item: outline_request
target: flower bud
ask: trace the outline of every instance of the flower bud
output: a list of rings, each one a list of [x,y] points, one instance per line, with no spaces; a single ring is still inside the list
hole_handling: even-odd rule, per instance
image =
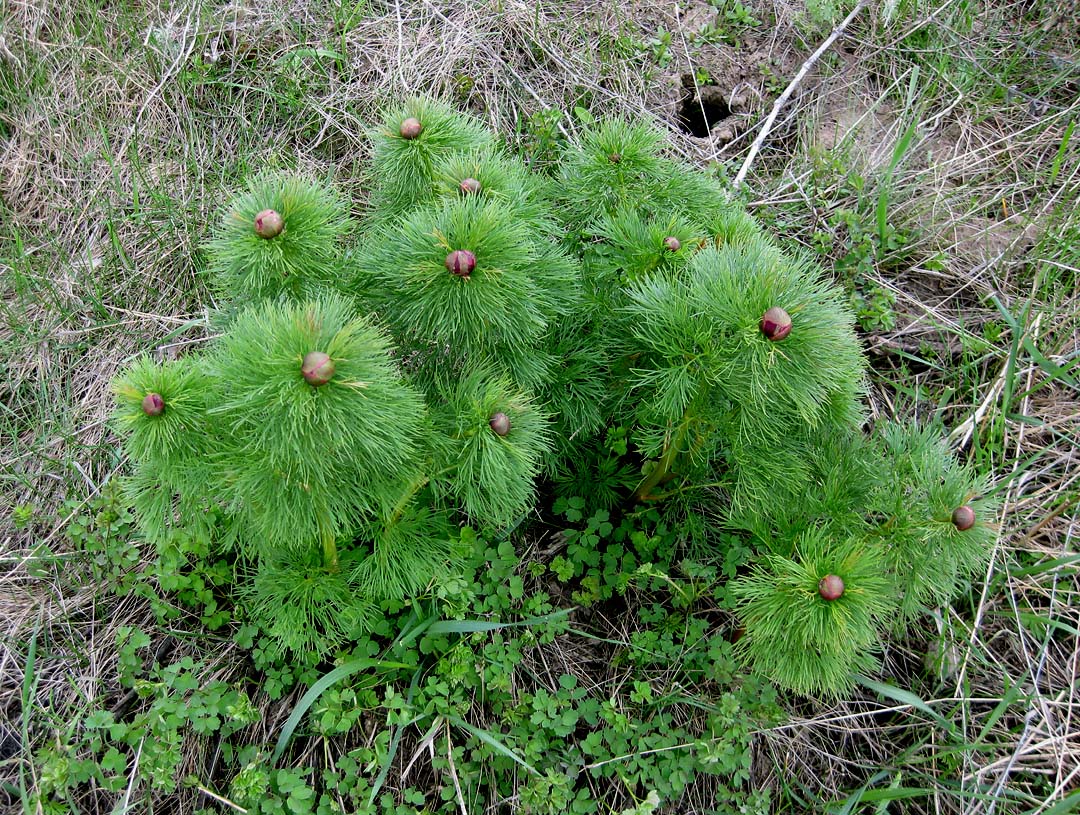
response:
[[[272,209],[266,209],[257,214],[254,221],[254,230],[257,235],[265,239],[271,239],[281,234],[284,228],[284,222],[281,215],[276,211]]]
[[[500,437],[504,437],[509,433],[511,426],[509,417],[504,412],[496,412],[489,418],[489,425],[494,433]]]
[[[839,576],[830,574],[822,578],[819,582],[818,590],[821,597],[827,601],[834,601],[840,598],[843,594],[845,589],[843,580]]]
[[[165,404],[162,396],[156,393],[149,393],[143,399],[141,405],[143,411],[145,415],[152,417],[158,416],[162,414],[165,408]]]
[[[459,188],[464,194],[475,194],[480,192],[482,188],[480,183],[476,178],[468,177],[460,181]]]
[[[781,341],[790,334],[792,327],[792,322],[788,313],[782,308],[775,306],[766,311],[760,321],[760,329],[764,336],[771,341]]]
[[[445,266],[451,273],[468,281],[470,276],[476,265],[476,257],[470,250],[454,250],[445,258]]]
[[[962,505],[953,510],[951,520],[958,531],[965,531],[973,527],[976,519],[974,510],[968,505]]]
[[[676,236],[666,236],[663,241],[665,248],[672,253],[678,252],[681,247],[681,242]]]
[[[301,372],[305,380],[313,387],[319,387],[328,383],[335,373],[336,365],[325,352],[313,351],[305,355],[302,362]]]
[[[409,117],[402,121],[399,131],[401,137],[407,140],[412,140],[418,137],[424,129],[421,123],[416,117]]]

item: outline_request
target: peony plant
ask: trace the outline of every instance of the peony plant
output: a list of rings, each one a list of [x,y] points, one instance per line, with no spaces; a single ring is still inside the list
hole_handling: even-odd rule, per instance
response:
[[[994,539],[990,487],[957,461],[934,430],[884,422],[866,431],[865,360],[845,299],[820,270],[764,233],[717,180],[667,157],[662,133],[618,119],[591,127],[547,175],[528,170],[474,119],[421,98],[389,111],[372,132],[372,169],[365,202],[346,202],[326,184],[300,177],[261,174],[229,205],[207,246],[211,281],[222,302],[222,332],[204,352],[162,364],[139,359],[116,380],[117,426],[133,466],[127,489],[148,539],[162,544],[176,526],[217,517],[216,539],[252,567],[241,600],[264,629],[293,651],[327,652],[370,624],[379,601],[415,596],[454,571],[459,523],[510,529],[535,508],[539,478],[559,491],[585,490],[597,505],[657,505],[673,515],[707,510],[727,537],[704,535],[707,548],[738,532],[756,552],[751,568],[733,580],[740,652],[751,668],[798,692],[837,694],[874,666],[883,636],[958,593],[971,571],[985,562]]]

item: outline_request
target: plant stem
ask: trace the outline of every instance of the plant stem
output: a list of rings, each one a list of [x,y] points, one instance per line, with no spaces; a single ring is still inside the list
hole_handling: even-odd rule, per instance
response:
[[[720,488],[728,485],[724,482],[717,481],[704,483],[685,484],[656,495],[651,496],[651,500],[662,500],[672,496],[696,490],[702,490],[712,488]]]
[[[320,514],[320,532],[323,560],[323,564],[329,573],[337,573],[340,569],[340,563],[334,534],[326,518],[326,513]]]
[[[324,532],[322,538],[323,561],[326,569],[332,573],[337,573],[340,569],[338,554],[334,536]]]
[[[388,522],[387,526],[393,526],[400,518],[408,504],[418,491],[424,487],[430,480],[429,476],[420,473],[408,486],[394,508]]]
[[[653,470],[634,493],[634,500],[638,502],[654,500],[651,492],[667,475],[670,471],[678,454],[679,446],[687,426],[687,421],[685,415],[683,421],[679,426],[666,446],[662,456]]]

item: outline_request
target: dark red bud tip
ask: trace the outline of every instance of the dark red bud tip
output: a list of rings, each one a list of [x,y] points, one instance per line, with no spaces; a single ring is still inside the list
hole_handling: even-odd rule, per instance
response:
[[[423,126],[417,118],[413,117],[409,117],[402,121],[399,131],[402,138],[409,140],[417,138],[423,130]]]
[[[511,426],[509,417],[504,412],[496,412],[489,420],[489,425],[494,433],[500,437],[504,437],[509,433]]]
[[[792,323],[790,316],[784,309],[774,306],[766,311],[760,320],[760,329],[764,336],[771,341],[781,341],[791,333]]]
[[[258,213],[255,218],[254,227],[256,234],[265,239],[271,239],[277,236],[283,231],[284,223],[281,215],[273,209],[267,209]]]
[[[325,352],[313,351],[305,355],[302,362],[301,372],[305,380],[314,387],[319,387],[328,383],[335,373],[335,364]]]
[[[480,182],[474,178],[469,177],[462,180],[459,185],[461,191],[466,194],[475,194],[480,192],[482,188]]]
[[[608,157],[609,162],[613,164],[617,164],[621,162],[622,158],[621,154],[617,152],[612,152]]]
[[[843,594],[845,589],[843,580],[838,575],[828,575],[820,579],[818,589],[819,593],[822,598],[827,601],[834,601],[840,598]]]
[[[664,238],[663,242],[666,249],[673,253],[679,251],[681,247],[681,242],[676,236],[669,236]]]
[[[456,250],[447,255],[445,262],[446,268],[453,274],[467,280],[476,266],[476,257],[470,250]]]
[[[952,514],[952,522],[958,531],[965,531],[973,527],[976,519],[974,510],[969,505],[963,505],[956,508]]]
[[[165,408],[165,403],[161,395],[154,393],[149,393],[143,399],[141,405],[143,411],[145,415],[152,417],[158,416],[162,414]]]

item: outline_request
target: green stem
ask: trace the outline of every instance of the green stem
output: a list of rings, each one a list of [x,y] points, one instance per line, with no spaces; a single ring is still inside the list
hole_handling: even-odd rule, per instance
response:
[[[663,454],[657,464],[647,478],[643,481],[634,494],[634,501],[639,502],[654,500],[651,492],[657,485],[663,481],[670,471],[678,454],[679,446],[687,426],[687,420],[684,415],[683,421],[676,430],[666,446]]]
[[[669,497],[687,492],[712,488],[720,488],[728,485],[724,482],[711,482],[705,483],[685,484],[673,489],[651,496],[651,500],[663,500]]]
[[[337,573],[340,569],[340,564],[334,535],[327,523],[321,524],[321,541],[324,567],[331,573]]]
[[[421,474],[414,478],[405,491],[393,509],[387,524],[387,526],[393,526],[399,520],[409,503],[419,490],[423,488],[429,481],[429,476]]]
[[[868,530],[868,534],[884,536],[891,534],[892,530],[899,518],[895,514],[890,516],[887,520],[878,525],[879,526],[875,529]]]

